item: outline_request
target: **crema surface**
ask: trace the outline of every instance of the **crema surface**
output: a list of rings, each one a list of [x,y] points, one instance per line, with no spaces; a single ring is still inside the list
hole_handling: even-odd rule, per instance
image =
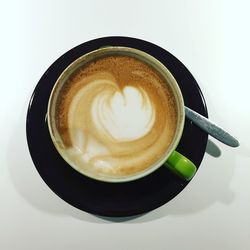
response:
[[[177,120],[176,107],[173,95],[166,81],[149,65],[133,57],[121,55],[113,55],[97,59],[88,63],[75,71],[67,80],[59,90],[53,106],[54,114],[52,129],[61,151],[77,170],[91,176],[101,176],[113,178],[118,178],[131,175],[143,171],[153,165],[165,153],[172,141],[175,134]]]

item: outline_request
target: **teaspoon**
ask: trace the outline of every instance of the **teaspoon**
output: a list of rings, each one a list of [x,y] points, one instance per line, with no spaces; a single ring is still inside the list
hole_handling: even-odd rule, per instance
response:
[[[238,140],[223,129],[214,123],[198,113],[187,107],[185,107],[185,111],[186,117],[203,130],[213,137],[225,144],[232,147],[238,147],[240,144]]]

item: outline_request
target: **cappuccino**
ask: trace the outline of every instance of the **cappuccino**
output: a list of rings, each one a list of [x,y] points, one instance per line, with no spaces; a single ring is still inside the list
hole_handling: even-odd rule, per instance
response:
[[[170,146],[175,136],[177,124],[177,106],[172,90],[167,81],[156,69],[144,61],[135,56],[116,52],[86,58],[75,68],[66,70],[66,77],[55,86],[50,101],[49,118],[51,126],[50,130],[55,145],[65,160],[79,172],[96,179],[112,179],[128,177],[144,171],[160,160]]]

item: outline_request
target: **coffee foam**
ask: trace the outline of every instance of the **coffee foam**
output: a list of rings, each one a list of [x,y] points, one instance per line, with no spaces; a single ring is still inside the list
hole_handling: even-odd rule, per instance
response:
[[[164,154],[171,143],[175,133],[177,119],[175,102],[171,91],[166,82],[154,69],[137,59],[126,56],[117,55],[99,59],[80,68],[68,79],[59,91],[55,107],[55,124],[54,129],[59,137],[61,150],[78,171],[85,173],[91,176],[106,176],[112,178],[118,178],[132,175],[146,169],[156,162]]]
[[[142,89],[130,86],[126,86],[123,90],[116,89],[113,82],[110,82],[110,88],[106,82],[105,90],[98,94],[93,100],[91,107],[91,116],[94,124],[100,133],[110,137],[117,142],[128,141],[132,141],[140,138],[147,134],[152,128],[155,118],[155,110],[146,92]],[[105,81],[99,83],[103,84]]]

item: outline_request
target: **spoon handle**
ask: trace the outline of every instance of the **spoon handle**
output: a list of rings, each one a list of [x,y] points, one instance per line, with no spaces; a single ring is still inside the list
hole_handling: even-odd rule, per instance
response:
[[[220,141],[225,144],[232,147],[237,147],[240,145],[238,140],[231,135],[220,127],[209,120],[205,117],[187,107],[185,107],[185,111],[186,117],[203,130],[207,132],[207,133]]]

